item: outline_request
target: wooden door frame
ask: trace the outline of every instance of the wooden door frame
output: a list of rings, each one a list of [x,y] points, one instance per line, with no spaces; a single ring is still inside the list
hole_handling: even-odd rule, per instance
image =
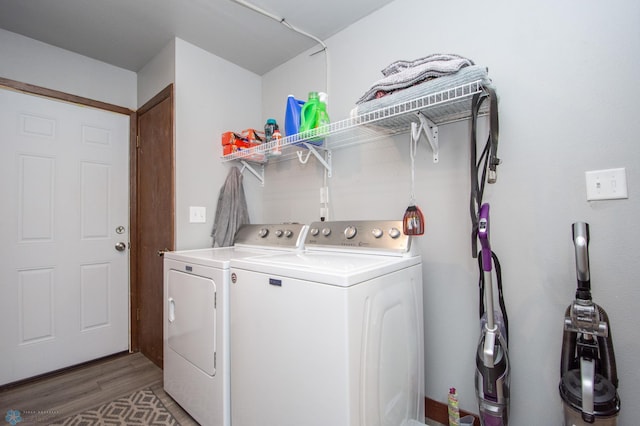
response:
[[[172,82],[148,101],[134,113],[136,123],[134,138],[132,143],[131,158],[132,163],[130,179],[132,183],[131,209],[130,228],[132,233],[135,232],[135,239],[132,238],[136,243],[130,252],[132,268],[131,269],[131,291],[130,295],[131,307],[131,350],[136,353],[140,350],[139,345],[138,302],[139,280],[137,275],[139,267],[138,251],[139,239],[137,221],[138,204],[137,187],[138,180],[137,167],[137,148],[138,128],[137,123],[140,115],[145,113],[166,99],[170,99],[171,103],[171,136],[172,140],[171,151],[172,162],[171,173],[170,197],[173,201],[171,213],[170,214],[172,227],[175,223],[175,131],[174,86]],[[171,239],[168,249],[175,250],[175,227],[171,233]]]
[[[129,145],[130,167],[129,180],[130,195],[129,204],[129,234],[130,247],[136,247],[138,235],[136,226],[137,184],[137,152],[136,148],[137,126],[137,115],[136,111],[120,106],[70,94],[47,88],[0,77],[0,87],[28,94],[35,95],[112,112],[129,116],[130,124]],[[130,327],[130,351],[137,352],[137,332],[134,309],[138,305],[133,303],[137,295],[137,278],[135,273],[137,267],[135,251],[129,248],[129,266],[130,316],[129,321]]]

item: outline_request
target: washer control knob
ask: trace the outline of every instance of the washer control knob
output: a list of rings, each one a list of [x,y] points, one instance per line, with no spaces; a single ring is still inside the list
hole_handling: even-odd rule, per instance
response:
[[[281,237],[283,236],[283,230],[279,229],[278,228],[275,232],[276,237],[280,238]]]
[[[394,239],[398,238],[401,234],[401,233],[398,229],[394,227],[389,230],[389,236],[393,239]]]
[[[379,228],[375,228],[372,230],[372,234],[377,240],[377,238],[381,238],[383,235],[383,231]]]
[[[347,239],[351,239],[355,237],[357,233],[357,231],[356,227],[350,225],[344,230],[344,234]]]
[[[323,228],[322,230],[322,234],[326,237],[328,237],[331,233],[331,229],[329,228]]]
[[[259,237],[264,238],[269,234],[269,230],[266,228],[261,228],[258,233]]]
[[[286,230],[284,235],[285,235],[286,238],[291,238],[293,235],[294,234],[293,231],[289,230]]]
[[[319,229],[317,228],[311,228],[309,231],[312,236],[317,236],[319,233]]]

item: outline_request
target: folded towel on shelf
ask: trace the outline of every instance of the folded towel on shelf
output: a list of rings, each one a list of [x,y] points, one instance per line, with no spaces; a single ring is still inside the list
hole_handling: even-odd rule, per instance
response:
[[[243,188],[242,180],[243,176],[237,167],[232,167],[219,193],[214,221],[213,229],[211,235],[213,238],[213,247],[227,247],[233,245],[237,230],[244,224],[249,223],[249,217],[248,210]]]
[[[384,76],[388,76],[397,73],[406,69],[427,63],[436,61],[441,62],[455,60],[460,60],[468,62],[468,65],[474,65],[473,61],[456,54],[442,54],[436,53],[411,61],[401,60],[394,62],[386,67],[381,71]]]
[[[491,85],[491,81],[486,68],[478,65],[473,65],[462,68],[458,72],[417,84],[402,90],[398,90],[387,96],[376,98],[358,105],[352,110],[350,115],[352,118],[388,107],[401,104],[430,95],[478,81],[483,86]]]
[[[444,54],[435,54],[413,61],[397,61],[391,64],[382,70],[384,77],[373,84],[355,104],[360,104],[396,91],[410,87],[438,77],[454,74],[463,68],[474,64],[473,61],[458,55]]]

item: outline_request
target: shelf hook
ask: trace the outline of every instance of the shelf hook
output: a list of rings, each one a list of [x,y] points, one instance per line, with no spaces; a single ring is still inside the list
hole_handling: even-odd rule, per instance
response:
[[[433,162],[438,164],[439,158],[438,126],[425,116],[422,112],[418,111],[416,114],[420,122],[420,126],[418,128],[418,123],[414,122],[411,123],[411,132],[412,142],[417,142],[419,139],[423,130],[433,152]]]
[[[306,152],[308,153],[307,154],[303,161],[303,151],[298,151],[296,152],[299,160],[301,164],[306,164],[308,161],[311,155],[311,151],[310,150]]]
[[[330,177],[332,176],[332,156],[330,150],[326,150],[327,158],[326,162],[323,157],[314,146],[306,142],[301,143],[309,150],[303,160],[303,151],[297,151],[296,153],[301,164],[305,164],[307,163],[312,153],[316,157],[321,164],[327,169],[327,176]]]
[[[265,181],[264,174],[264,164],[261,165],[261,172],[256,171],[251,165],[244,160],[239,160],[242,165],[240,172],[243,173],[245,169],[252,173],[260,182],[262,187],[263,186],[264,186]]]

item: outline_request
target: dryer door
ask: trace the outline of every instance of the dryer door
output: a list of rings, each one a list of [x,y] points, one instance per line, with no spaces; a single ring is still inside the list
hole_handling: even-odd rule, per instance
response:
[[[215,358],[216,346],[216,284],[213,279],[170,269],[168,283],[168,318],[168,344],[170,348],[210,376],[214,376],[216,372]]]

